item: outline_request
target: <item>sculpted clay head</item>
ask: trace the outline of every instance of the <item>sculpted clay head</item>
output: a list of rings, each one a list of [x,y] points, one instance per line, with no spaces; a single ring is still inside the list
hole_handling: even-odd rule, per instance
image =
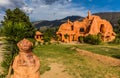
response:
[[[23,52],[30,51],[32,46],[33,46],[33,43],[26,39],[25,39],[21,40],[21,41],[17,43],[17,45],[20,50],[21,51],[25,51]]]
[[[18,55],[16,57],[15,55],[14,61],[12,66],[13,70],[13,75],[9,78],[40,78],[40,74],[39,70],[40,66],[40,62],[38,57],[32,53],[31,48],[33,45],[33,43],[26,39],[25,39],[21,40],[21,41],[17,43],[18,48],[19,46],[20,51]]]

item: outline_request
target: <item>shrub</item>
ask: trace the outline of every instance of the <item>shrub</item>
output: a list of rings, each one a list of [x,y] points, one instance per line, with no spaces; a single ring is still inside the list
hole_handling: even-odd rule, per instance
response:
[[[64,36],[66,40],[69,36],[67,33],[66,33]]]
[[[44,37],[43,35],[44,44],[50,44],[51,39],[53,39],[57,40],[58,38],[56,34],[57,30],[57,28],[48,28],[44,31],[43,32]]]
[[[53,31],[52,30],[48,28],[47,30],[43,32],[44,36],[43,35],[44,44],[50,44],[50,42],[53,36]]]
[[[89,35],[85,37],[84,38],[84,42],[87,43],[91,44],[96,45],[100,44],[102,42],[101,37],[101,35],[99,34],[97,35]]]
[[[84,43],[84,38],[85,37],[81,36],[79,37],[78,38],[78,39],[80,43]]]
[[[117,32],[116,37],[113,41],[107,43],[114,44],[120,44],[120,34],[118,33]]]

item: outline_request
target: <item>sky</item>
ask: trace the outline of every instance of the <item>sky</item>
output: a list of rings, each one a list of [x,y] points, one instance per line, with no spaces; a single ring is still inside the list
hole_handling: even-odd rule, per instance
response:
[[[87,16],[88,9],[89,11],[90,9],[91,13],[104,12],[120,12],[120,0],[0,0],[0,21],[3,20],[3,16],[5,16],[5,11],[8,9],[20,8],[22,10],[28,15],[29,15],[31,21],[48,20],[54,20],[61,19],[67,16],[74,16],[72,15],[83,16],[83,17]]]

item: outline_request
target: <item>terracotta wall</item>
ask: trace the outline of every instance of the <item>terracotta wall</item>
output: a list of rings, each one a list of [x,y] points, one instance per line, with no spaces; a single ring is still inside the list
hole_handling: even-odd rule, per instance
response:
[[[115,33],[113,31],[112,25],[107,21],[103,19],[102,20],[99,16],[91,15],[90,16],[90,12],[88,12],[88,16],[84,19],[83,20],[82,22],[76,21],[72,22],[69,20],[65,23],[62,24],[59,29],[57,33],[55,33],[61,37],[61,41],[68,42],[74,41],[78,41],[78,37],[81,36],[87,36],[88,34],[92,34],[92,35],[100,33],[102,34],[102,40],[105,41],[113,41],[111,40],[115,39]],[[65,38],[66,33],[68,36],[69,34],[68,38]]]

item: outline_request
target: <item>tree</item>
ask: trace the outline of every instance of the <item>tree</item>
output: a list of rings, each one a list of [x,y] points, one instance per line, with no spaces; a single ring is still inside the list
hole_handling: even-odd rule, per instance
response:
[[[44,38],[44,43],[48,42],[49,44],[50,42],[50,41],[54,35],[54,33],[49,27],[47,30],[43,32],[44,35],[43,40]]]
[[[0,36],[3,36],[3,29],[4,28],[0,27]]]
[[[18,53],[18,49],[16,43],[17,45],[17,41],[18,42],[24,38],[34,38],[35,29],[32,25],[30,21],[28,16],[22,11],[18,8],[17,8],[13,10],[8,9],[7,11],[6,9],[6,15],[4,16],[4,20],[1,22],[3,27],[3,33],[6,38],[7,44],[6,49],[6,53],[4,54],[5,56],[4,55],[4,60],[2,64],[2,68],[3,66],[6,70],[4,72],[5,76],[6,75],[11,62],[16,54]]]
[[[4,21],[2,21],[2,25],[4,26],[5,30],[4,34],[5,33],[4,35],[8,37],[10,36],[14,36],[12,37],[17,36],[17,37],[20,36],[21,38],[21,39],[25,37],[33,37],[34,35],[35,28],[33,27],[30,21],[28,16],[22,11],[18,8],[14,9],[12,12],[9,8],[6,12],[6,16],[4,16]],[[8,28],[12,28],[9,30],[8,32]],[[7,28],[7,32],[6,30]]]

